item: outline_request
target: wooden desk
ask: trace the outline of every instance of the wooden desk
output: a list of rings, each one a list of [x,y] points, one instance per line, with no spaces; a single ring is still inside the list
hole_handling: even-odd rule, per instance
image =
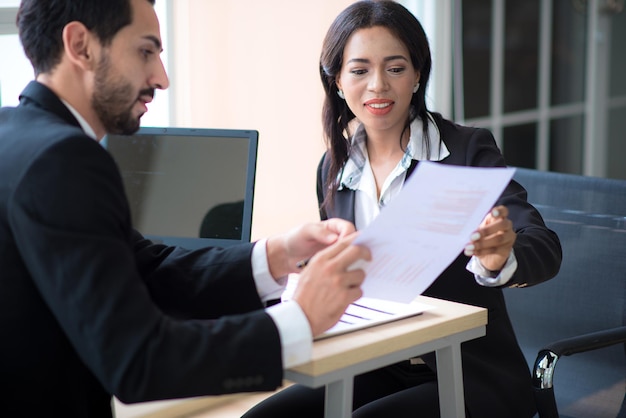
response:
[[[438,381],[441,416],[445,418],[452,417],[465,417],[460,348],[461,342],[484,336],[487,317],[487,309],[421,296],[416,301],[433,306],[433,308],[417,316],[314,342],[312,361],[285,371],[285,379],[315,388],[326,384],[325,418],[347,418],[352,415],[353,376],[430,352],[436,352]]]

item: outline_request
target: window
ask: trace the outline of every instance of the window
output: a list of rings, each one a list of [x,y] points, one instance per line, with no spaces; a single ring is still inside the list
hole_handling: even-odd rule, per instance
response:
[[[29,63],[23,52],[17,36],[17,29],[15,26],[15,18],[19,1],[15,0],[0,0],[0,51],[2,51],[2,59],[3,63],[11,62],[11,65],[4,65],[0,66],[0,105],[16,105],[18,101],[18,96],[21,90],[33,76],[32,68]]]
[[[626,84],[622,76],[626,70],[626,59],[622,51],[626,32],[626,16],[619,2],[603,0],[529,0],[522,2],[510,0],[455,0],[461,15],[461,37],[459,58],[454,63],[455,69],[462,74],[454,89],[455,119],[466,124],[486,127],[492,130],[509,164],[552,171],[626,179],[626,167],[619,157],[626,152],[622,134],[626,128]]]

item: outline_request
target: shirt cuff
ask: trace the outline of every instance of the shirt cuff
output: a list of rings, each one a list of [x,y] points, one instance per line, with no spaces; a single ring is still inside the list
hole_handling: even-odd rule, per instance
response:
[[[264,302],[274,299],[279,299],[284,291],[287,283],[287,276],[277,279],[273,278],[269,271],[269,266],[267,258],[267,252],[266,247],[267,239],[262,239],[255,243],[253,248],[251,257],[252,271],[257,291],[261,300]]]
[[[293,367],[311,360],[313,343],[312,332],[308,321],[304,313],[296,301],[287,301],[282,303],[266,308],[266,312],[271,316],[277,326],[281,342],[283,367],[285,369]]]
[[[513,248],[503,268],[496,277],[491,277],[491,272],[482,265],[477,257],[473,256],[467,264],[466,269],[474,274],[476,282],[480,285],[487,287],[495,287],[504,285],[511,279],[517,268],[517,262]]]

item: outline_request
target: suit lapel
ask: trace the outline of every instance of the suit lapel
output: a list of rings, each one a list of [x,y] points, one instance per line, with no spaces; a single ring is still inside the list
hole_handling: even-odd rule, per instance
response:
[[[337,191],[334,201],[334,205],[330,213],[330,217],[336,217],[344,219],[354,223],[355,221],[354,209],[355,207],[355,191],[351,190],[347,188],[345,188],[338,192]]]
[[[411,175],[414,170],[419,162],[418,160],[411,160],[410,166],[407,168],[407,172],[406,177],[407,178]]]

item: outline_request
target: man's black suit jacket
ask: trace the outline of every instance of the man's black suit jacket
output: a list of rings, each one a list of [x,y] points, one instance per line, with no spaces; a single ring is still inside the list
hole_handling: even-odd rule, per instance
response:
[[[462,359],[466,405],[472,417],[530,417],[536,412],[528,366],[518,345],[509,319],[501,289],[482,286],[476,283],[473,275],[466,268],[469,258],[462,254],[446,269],[424,293],[425,295],[488,308],[487,336],[462,344]],[[525,189],[513,180],[496,204],[507,206],[517,237],[514,247],[514,251],[518,264],[517,270],[507,286],[522,286],[533,285],[552,278],[558,271],[562,258],[560,242],[556,234],[547,228],[542,218],[535,208],[527,202]],[[463,166],[496,167],[505,166],[505,162],[490,132],[486,130],[459,126],[434,113],[434,120],[440,132],[440,136],[451,154],[440,163]],[[334,206],[320,212],[322,217],[340,217],[354,222],[355,191],[343,187],[335,196]],[[318,167],[317,184],[318,201],[320,205],[326,194],[324,183],[328,167],[323,157]],[[434,355],[422,357],[435,370]],[[414,160],[409,169],[409,175],[419,162]]]
[[[0,109],[0,406],[7,416],[40,416],[89,417],[111,416],[111,394],[126,402],[248,391],[273,390],[283,382],[279,334],[271,318],[264,312],[252,278],[250,257],[253,243],[226,250],[209,249],[192,252],[153,244],[133,230],[120,174],[108,152],[82,131],[76,119],[53,92],[38,82],[31,82],[23,92],[18,107]]]

